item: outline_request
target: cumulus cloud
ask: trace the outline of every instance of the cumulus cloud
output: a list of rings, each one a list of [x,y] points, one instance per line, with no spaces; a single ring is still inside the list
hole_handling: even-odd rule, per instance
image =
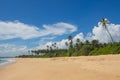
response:
[[[98,26],[94,26],[94,29],[93,27],[92,32],[90,32],[86,35],[88,36],[84,36],[84,34],[82,33],[77,34],[73,39],[75,43],[75,41],[78,37],[80,40],[80,41],[85,42],[83,41],[90,40],[88,41],[95,40],[93,39],[99,40],[100,43],[106,43],[111,42],[111,39],[109,35],[105,29],[106,28],[102,28],[104,27],[99,24],[101,23],[98,23]],[[120,25],[118,24],[110,24],[108,25],[107,26],[107,27],[114,41],[115,42],[119,42],[120,40]]]
[[[73,43],[75,44],[76,43],[76,39],[80,39],[81,42],[85,42],[87,40],[91,41],[95,39],[98,40],[99,40],[100,43],[106,43],[111,42],[110,36],[109,35],[106,31],[105,28],[103,28],[100,24],[99,22],[98,25],[99,26],[94,26],[91,33],[90,31],[87,35],[86,37],[82,32],[81,32],[77,34],[75,34],[77,35],[73,37]],[[110,32],[112,37],[114,41],[115,42],[119,42],[120,40],[120,25],[118,24],[111,24],[107,25],[107,27],[109,31]],[[58,42],[56,42],[59,47],[59,48],[64,49],[66,48],[65,42],[68,42],[69,43],[67,39],[64,39]],[[47,44],[48,45],[50,46],[55,42],[49,42],[46,44],[41,46],[41,45],[38,47],[36,48],[41,49],[46,49]]]
[[[15,22],[17,21],[13,22],[6,22],[0,21],[0,40],[3,40],[17,38],[28,39],[39,36],[39,29],[37,27],[25,24],[20,22]]]
[[[40,41],[43,43],[41,44],[40,45],[33,49],[46,49],[48,44],[48,46],[51,46],[54,42],[55,41],[50,41],[49,43],[49,39],[50,40],[54,39],[56,35],[59,36],[57,35],[69,34],[75,31],[76,31],[76,26],[66,23],[63,23],[63,22],[50,25],[43,25],[43,29],[38,28],[35,26],[29,25],[19,22],[0,22],[0,40],[16,38],[27,39],[38,37],[42,36]],[[91,41],[91,40],[95,39],[99,40],[99,42],[103,43],[107,43],[111,41],[109,36],[105,29],[99,24],[101,23],[98,23],[98,26],[94,26],[91,32],[88,33],[86,37],[82,32],[81,32],[77,34],[75,35],[77,36],[73,36],[73,41],[74,45],[76,43],[76,39],[79,38],[81,42],[83,42],[87,40]],[[22,54],[27,53],[25,52],[29,49],[25,46],[19,46],[11,44],[0,44],[0,56],[9,55],[9,56],[14,55],[14,56],[18,55],[22,53]],[[120,24],[110,24],[108,25],[107,26],[107,27],[112,36],[114,41],[117,42],[119,42],[120,40]],[[64,39],[60,41],[56,41],[57,46],[61,49],[63,49],[67,48],[65,44],[65,42],[67,42],[69,43],[68,39]],[[47,40],[48,42],[46,43]]]
[[[56,46],[60,49],[66,49],[67,47],[65,44],[65,42],[70,42],[66,39],[63,39],[63,40],[56,42],[51,41],[46,43],[46,44],[41,45],[41,44],[37,47],[35,48],[40,49],[46,49],[47,47],[48,46],[53,48],[53,49],[55,48],[51,45],[55,43],[56,43]]]
[[[77,30],[76,26],[74,26],[74,25],[62,22],[54,24],[49,25],[45,24],[42,26],[44,28],[39,28],[36,26],[25,24],[21,22],[17,21],[12,22],[8,21],[9,22],[1,21],[0,22],[0,40],[3,40],[16,38],[20,38],[25,40],[26,39],[30,39],[34,38],[47,36],[50,35],[56,36],[60,35],[67,34],[74,32]]]
[[[84,42],[85,41],[85,37],[83,33],[81,32],[74,37],[73,38],[73,43],[76,43],[76,40],[79,39],[80,39],[81,42]]]
[[[93,39],[98,39],[100,42],[105,43],[112,41],[110,39],[110,38],[109,34],[106,32],[105,28],[103,28],[98,22],[98,26],[96,26],[93,28],[92,35],[93,33],[92,38]],[[120,41],[120,25],[116,24],[118,25],[113,24],[109,24],[108,26],[107,24],[107,27],[114,41],[115,42],[116,42]]]

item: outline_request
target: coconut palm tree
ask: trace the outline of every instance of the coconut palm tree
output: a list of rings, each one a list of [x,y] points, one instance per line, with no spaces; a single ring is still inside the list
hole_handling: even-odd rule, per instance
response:
[[[76,52],[77,54],[76,55],[78,56],[80,48],[79,46],[80,40],[78,37],[76,40]]]
[[[78,37],[76,40],[76,41],[79,45],[80,40]]]
[[[72,35],[68,36],[68,40],[70,41],[70,45],[72,45],[72,36],[70,36]]]
[[[57,47],[57,43],[55,41],[54,46],[55,51]]]
[[[45,46],[47,47],[47,51],[46,51],[48,54],[49,50],[49,45]]]
[[[68,36],[68,40],[70,41],[69,50],[69,56],[72,56],[73,49],[73,45],[72,36],[70,36],[72,35]]]
[[[68,49],[68,42],[66,40],[65,44]]]
[[[95,47],[98,47],[99,41],[97,40],[92,40],[91,43],[95,49]]]
[[[90,43],[89,40],[86,40],[85,43],[87,45],[91,44]]]
[[[57,43],[54,43],[52,44],[53,48],[54,49],[52,54],[54,55],[52,56],[57,56],[57,45],[56,47]]]
[[[111,39],[111,40],[113,44],[113,39],[107,27],[107,24],[111,24],[110,23],[106,18],[103,18],[100,20],[100,24],[105,28]]]

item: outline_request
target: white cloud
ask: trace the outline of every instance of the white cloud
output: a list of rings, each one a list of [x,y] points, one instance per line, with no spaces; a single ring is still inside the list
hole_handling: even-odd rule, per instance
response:
[[[6,22],[0,21],[0,40],[10,39],[17,38],[28,39],[39,36],[39,32],[38,31],[39,29],[37,27],[29,25],[19,22]]]
[[[80,39],[81,42],[84,42],[85,41],[84,34],[82,32],[78,34],[73,38],[73,42],[76,43],[76,40],[79,39]]]
[[[75,26],[67,23],[59,22],[61,23],[58,23],[50,25],[43,25],[43,26],[45,30],[42,31],[47,34],[57,35],[61,35],[71,33],[76,31],[77,29]]]
[[[82,33],[77,34],[73,39],[74,43],[76,39],[79,38],[80,40],[80,41],[84,42],[85,40],[89,40],[90,41],[94,39],[96,39],[100,41],[98,42],[105,43],[111,42],[110,36],[109,35],[106,31],[105,28],[103,28],[100,24],[99,22],[97,27],[96,25],[92,30],[92,32],[90,32],[86,35],[88,36],[84,36],[84,34]],[[119,42],[120,40],[120,25],[119,24],[115,25],[117,24],[110,24],[108,25],[107,26],[107,27],[114,41],[115,42]]]
[[[52,40],[57,37],[44,37],[40,39],[43,41],[46,40]]]
[[[56,42],[58,47],[58,48],[62,49],[66,49],[68,47],[64,44],[67,42],[69,43],[68,39],[64,39],[59,42]]]
[[[110,40],[111,42],[110,37],[104,28],[98,23],[98,26],[95,26],[93,29],[92,35],[93,33],[92,38],[93,39],[97,39],[101,42],[103,43],[106,42],[110,42]],[[118,25],[112,24],[111,24],[107,26],[108,29],[111,34],[112,37],[115,42],[116,42],[120,41],[120,25],[116,24]]]
[[[0,56],[2,57],[7,56],[8,57],[12,57],[24,54],[28,54],[28,48],[25,46],[20,46],[12,44],[0,44]]]
[[[38,37],[42,37],[50,35],[56,36],[60,35],[67,34],[74,32],[78,29],[75,28],[77,27],[75,26],[74,25],[62,22],[50,25],[43,25],[43,30],[41,27],[41,29],[36,26],[25,24],[18,21],[10,22],[8,22],[0,21],[0,40],[3,40],[17,38],[26,39],[30,39]]]
[[[36,48],[39,49],[46,49],[48,45],[50,48],[52,45],[52,44],[56,43],[56,46],[60,49],[66,49],[68,47],[65,45],[66,44],[64,43],[69,41],[66,39],[64,39],[58,42],[54,42],[52,41],[45,43],[47,44],[41,45],[40,45]],[[53,48],[54,48],[54,47],[53,46]]]
[[[0,40],[4,40],[16,38],[20,38],[24,40],[26,39],[30,39],[38,37],[41,37],[41,40],[44,44],[44,41],[49,40],[51,40],[55,38],[60,35],[72,33],[72,32],[76,31],[76,26],[74,26],[74,25],[62,22],[54,24],[48,25],[44,24],[46,25],[43,25],[43,28],[39,28],[36,26],[25,24],[18,21],[10,22],[9,20],[8,22],[0,21]],[[23,54],[27,54],[29,49],[28,50],[27,46],[21,46],[13,44],[0,44],[0,56],[15,56]]]
[[[55,24],[49,25],[43,25],[43,29],[40,29],[35,26],[27,25],[23,23],[17,22],[0,22],[0,40],[3,39],[8,39],[17,38],[28,39],[36,37],[40,37],[41,35],[41,40],[43,44],[38,44],[40,45],[33,49],[44,49],[48,48],[45,46],[49,45],[50,46],[55,42],[51,41],[49,43],[49,40],[51,40],[55,38],[54,36],[59,35],[61,35],[74,32],[75,30],[76,32],[76,27],[73,25],[67,23],[63,23],[63,22]],[[94,26],[91,33],[90,31],[86,37],[82,32],[81,32],[75,36],[73,38],[74,45],[76,43],[76,39],[78,38],[81,40],[79,41],[85,42],[83,41],[88,40],[90,41],[94,39],[96,39],[103,43],[105,42],[107,42],[105,43],[110,42],[110,38],[108,34],[104,28],[98,23],[98,26]],[[19,46],[11,44],[0,44],[0,56],[6,56],[4,55],[10,56],[14,56],[18,55],[22,53],[22,54],[27,52],[28,48],[25,46]],[[109,24],[107,27],[111,34],[115,42],[116,42],[120,41],[120,24]],[[67,39],[63,39],[63,40],[56,42],[59,47],[59,48],[64,49],[62,48],[67,48],[65,44],[65,42],[69,42],[68,41]],[[45,42],[48,41],[47,43]],[[53,37],[50,37],[51,36]]]
[[[88,36],[83,36],[85,35],[81,32],[75,36],[73,38],[73,43],[75,44],[76,43],[76,39],[79,38],[81,42],[83,42],[87,40],[91,41],[91,40],[95,39],[99,40],[99,42],[103,43],[107,43],[111,41],[109,36],[105,29],[98,23],[98,26],[95,26],[92,30],[92,32],[90,32],[86,35]],[[120,25],[119,24],[115,25],[117,24],[110,24],[108,25],[107,26],[107,27],[113,38],[115,42],[119,42],[120,40]],[[56,42],[59,47],[59,48],[64,49],[62,48],[66,48],[65,42],[69,42],[68,41],[67,39],[64,39],[58,42]],[[55,42],[49,42],[46,44],[41,46],[41,45],[38,47],[36,48],[41,49],[46,49],[47,44],[48,45],[50,46]]]

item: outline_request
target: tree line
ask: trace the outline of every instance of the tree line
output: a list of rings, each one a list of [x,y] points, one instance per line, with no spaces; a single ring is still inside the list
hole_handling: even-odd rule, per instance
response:
[[[65,44],[67,48],[68,49],[59,49],[59,45],[58,47],[57,43],[53,43],[51,46],[47,45],[47,47],[46,45],[47,49],[44,49],[40,50],[42,49],[36,50],[32,50],[28,52],[33,54],[26,55],[22,55],[18,57],[52,57],[67,56],[81,56],[85,55],[83,56],[93,55],[108,54],[119,54],[120,52],[120,42],[114,42],[114,40],[107,27],[108,23],[109,25],[110,23],[107,19],[103,18],[100,21],[100,23],[106,31],[108,33],[109,37],[111,40],[111,42],[109,43],[101,43],[97,40],[93,40],[91,41],[87,40],[84,42],[80,41],[79,37],[78,39],[77,37],[76,42],[77,43],[73,44],[73,39],[71,35],[69,36],[68,37],[68,41],[70,42],[65,42]]]

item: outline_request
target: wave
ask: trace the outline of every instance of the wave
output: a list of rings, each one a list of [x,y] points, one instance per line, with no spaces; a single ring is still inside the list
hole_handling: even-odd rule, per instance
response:
[[[16,62],[15,60],[11,59],[0,59],[0,68],[7,66]]]

